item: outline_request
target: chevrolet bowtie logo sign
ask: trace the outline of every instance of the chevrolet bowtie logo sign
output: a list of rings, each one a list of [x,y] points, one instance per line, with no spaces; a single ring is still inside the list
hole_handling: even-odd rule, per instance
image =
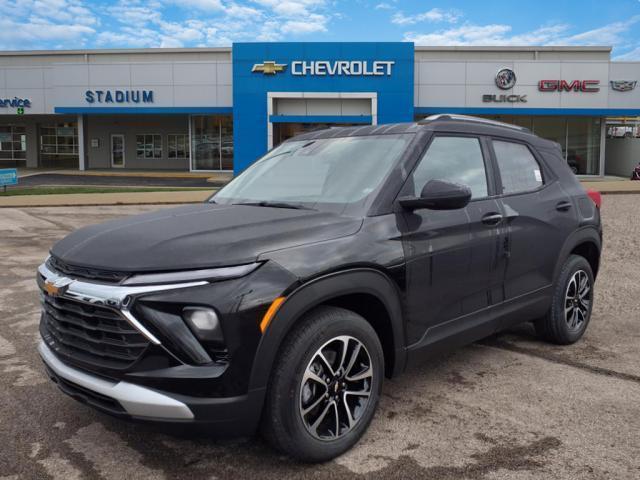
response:
[[[274,75],[277,73],[282,72],[286,69],[286,64],[279,64],[274,61],[265,61],[261,64],[254,64],[252,71],[253,73],[257,72],[262,73],[265,75]]]
[[[61,296],[65,293],[72,281],[71,279],[61,278],[54,282],[48,280],[44,282],[42,286],[43,290],[49,295],[53,297]]]

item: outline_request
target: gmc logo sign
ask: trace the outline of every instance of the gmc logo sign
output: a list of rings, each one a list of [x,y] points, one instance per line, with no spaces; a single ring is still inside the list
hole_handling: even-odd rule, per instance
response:
[[[571,82],[567,82],[566,80],[540,80],[538,85],[539,91],[548,92],[562,91],[571,92],[571,91],[578,92],[597,92],[600,90],[599,85],[599,80],[575,80]]]

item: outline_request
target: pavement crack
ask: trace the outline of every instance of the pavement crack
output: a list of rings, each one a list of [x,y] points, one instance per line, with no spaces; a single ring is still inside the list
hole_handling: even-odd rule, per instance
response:
[[[621,380],[628,381],[640,384],[640,376],[627,373],[621,372],[606,368],[587,364],[559,355],[547,352],[543,352],[533,349],[520,346],[506,341],[493,338],[489,338],[477,343],[485,346],[492,347],[538,358],[557,364],[565,365],[592,373],[598,375],[614,378]]]

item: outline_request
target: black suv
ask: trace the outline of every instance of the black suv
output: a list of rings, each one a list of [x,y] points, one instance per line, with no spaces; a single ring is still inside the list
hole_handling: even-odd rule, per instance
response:
[[[246,435],[259,429],[273,446],[301,460],[327,461],[354,445],[367,429],[377,407],[384,377],[397,376],[409,365],[521,322],[533,321],[541,336],[560,345],[575,342],[585,333],[591,314],[602,239],[599,210],[568,168],[558,144],[538,138],[522,128],[472,117],[438,114],[417,123],[325,129],[295,137],[269,152],[205,203],[158,211],[82,228],[57,243],[37,273],[43,301],[40,353],[51,377],[64,392],[103,411],[126,418],[204,424],[214,433]]]

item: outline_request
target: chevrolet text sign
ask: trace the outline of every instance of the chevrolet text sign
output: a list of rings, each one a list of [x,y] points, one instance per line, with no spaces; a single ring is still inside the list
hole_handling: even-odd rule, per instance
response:
[[[390,76],[392,72],[392,68],[395,63],[394,61],[375,61],[371,62],[365,61],[347,61],[340,60],[336,61],[295,61],[291,62],[291,71],[292,75],[301,76],[311,75],[318,76],[322,76],[326,75],[331,76]]]

